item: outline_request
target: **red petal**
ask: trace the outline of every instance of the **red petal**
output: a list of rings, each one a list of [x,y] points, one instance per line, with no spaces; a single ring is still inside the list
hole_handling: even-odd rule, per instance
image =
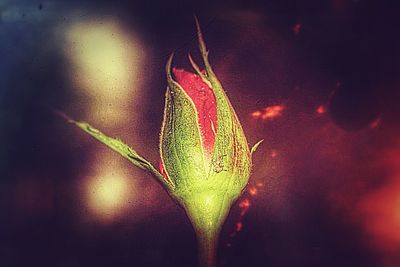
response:
[[[201,133],[205,150],[207,151],[210,156],[212,153],[215,141],[215,132],[217,129],[217,116],[216,101],[214,93],[210,87],[205,83],[199,75],[180,69],[173,68],[173,73],[176,80],[189,96],[194,103],[197,110]]]
[[[159,168],[160,172],[165,179],[167,176],[164,168],[163,165],[162,161],[160,159],[159,164]]]
[[[162,161],[161,159],[159,162],[159,168],[160,172],[166,181],[170,183],[170,184],[174,184],[168,176],[166,172],[165,171]]]

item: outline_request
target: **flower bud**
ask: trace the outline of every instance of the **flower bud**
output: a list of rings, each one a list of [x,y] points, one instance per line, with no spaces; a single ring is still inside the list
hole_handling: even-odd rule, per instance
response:
[[[164,115],[160,139],[160,153],[165,177],[173,184],[175,197],[185,209],[191,219],[196,231],[200,232],[199,236],[217,235],[233,201],[238,197],[248,182],[251,169],[251,154],[243,131],[237,116],[220,83],[213,71],[208,61],[208,55],[200,31],[199,33],[200,48],[205,67],[205,71],[201,71],[189,54],[190,61],[196,73],[180,69],[173,68],[171,73],[172,55],[166,66],[168,84],[165,103]]]
[[[167,65],[168,88],[166,94],[166,102],[164,112],[164,119],[161,134],[160,143],[162,164],[166,176],[176,187],[175,192],[186,191],[194,192],[212,189],[219,191],[227,191],[237,196],[246,184],[250,173],[251,162],[249,149],[242,129],[235,113],[220,84],[213,73],[204,72],[194,73],[181,69],[173,68],[171,73],[171,58]],[[198,188],[199,183],[202,187]]]

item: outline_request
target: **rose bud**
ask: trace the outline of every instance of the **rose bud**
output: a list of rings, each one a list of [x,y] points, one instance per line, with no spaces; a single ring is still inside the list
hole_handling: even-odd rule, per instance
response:
[[[129,160],[136,166],[149,172],[160,182],[173,199],[183,207],[193,225],[198,238],[200,262],[201,266],[214,267],[217,242],[220,230],[232,204],[239,196],[247,184],[250,175],[252,162],[251,156],[261,142],[256,143],[250,150],[240,123],[236,114],[208,60],[208,54],[199,25],[196,19],[201,55],[206,69],[202,72],[189,54],[189,59],[195,72],[175,68],[171,69],[172,55],[168,61],[166,68],[168,84],[166,94],[164,113],[160,139],[160,171],[154,168],[152,164],[141,156],[133,149],[117,139],[110,138],[88,124],[83,122],[76,122],[68,118],[68,121],[73,123]]]
[[[168,88],[167,88],[163,122],[160,140],[160,149],[163,168],[167,179],[171,181],[174,186],[174,195],[185,209],[198,235],[203,261],[205,266],[210,266],[213,261],[218,234],[232,204],[238,197],[248,182],[251,169],[251,154],[244,133],[237,116],[208,60],[208,54],[200,31],[198,29],[200,48],[206,71],[201,71],[189,54],[190,61],[196,73],[180,69],[173,68],[171,74],[171,67],[172,55],[167,64],[167,70]]]
[[[175,185],[174,194],[185,209],[199,237],[200,246],[203,250],[203,260],[212,262],[215,255],[216,238],[234,200],[238,197],[248,181],[250,175],[251,163],[250,151],[240,123],[222,87],[208,63],[205,48],[201,46],[203,58],[205,62],[206,72],[201,72],[195,63],[191,60],[193,66],[197,73],[192,73],[185,70],[173,68],[171,73],[171,58],[167,65],[167,73],[168,85],[165,104],[163,125],[161,130],[160,147],[162,163],[166,176]]]

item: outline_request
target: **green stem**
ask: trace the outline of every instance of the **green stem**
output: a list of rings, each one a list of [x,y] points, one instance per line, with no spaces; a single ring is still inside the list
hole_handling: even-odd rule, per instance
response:
[[[211,229],[207,230],[196,230],[197,239],[198,245],[199,267],[216,267],[216,260],[217,250],[219,235],[219,230],[215,231],[217,229]]]
[[[231,201],[227,201],[224,197],[224,195],[219,195],[212,191],[205,191],[197,194],[193,194],[191,198],[186,198],[184,203],[182,203],[191,222],[196,233],[198,246],[198,252],[200,267],[216,267],[216,255],[217,247],[220,231],[231,206]]]

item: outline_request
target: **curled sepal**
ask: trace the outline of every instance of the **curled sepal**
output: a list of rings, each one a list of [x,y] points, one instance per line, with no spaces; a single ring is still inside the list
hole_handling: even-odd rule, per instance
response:
[[[254,152],[255,153],[258,148],[264,140],[263,138],[262,140],[260,140],[252,146],[251,150],[250,152],[252,156]]]
[[[68,122],[75,125],[99,141],[115,151],[125,158],[127,159],[137,167],[148,172],[154,176],[162,185],[168,191],[172,191],[174,188],[174,184],[165,177],[147,160],[141,156],[132,148],[117,138],[113,138],[106,135],[86,122],[82,122],[76,121],[64,115],[63,117],[67,119]]]

